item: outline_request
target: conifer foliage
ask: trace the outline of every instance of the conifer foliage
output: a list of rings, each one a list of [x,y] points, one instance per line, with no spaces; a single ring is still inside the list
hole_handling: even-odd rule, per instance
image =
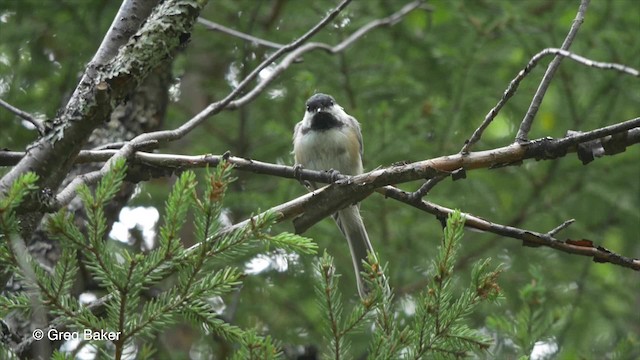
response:
[[[184,172],[178,179],[166,203],[163,223],[160,228],[157,247],[146,253],[135,253],[123,247],[112,246],[105,238],[108,230],[103,209],[119,190],[127,169],[122,161],[116,163],[93,192],[86,186],[78,192],[87,210],[88,227],[84,233],[75,225],[73,217],[63,210],[52,216],[48,223],[48,233],[62,244],[63,254],[53,269],[46,269],[33,260],[28,253],[22,250],[14,208],[32,191],[36,176],[28,174],[16,181],[9,195],[0,202],[2,239],[0,253],[2,260],[11,264],[12,270],[24,283],[25,291],[0,298],[0,316],[4,317],[10,312],[19,312],[24,316],[31,316],[36,304],[46,309],[47,317],[55,319],[45,331],[64,327],[67,331],[94,332],[108,331],[115,338],[92,343],[101,354],[118,359],[133,352],[151,357],[154,353],[139,347],[168,327],[180,321],[188,321],[205,334],[214,334],[238,345],[240,357],[261,358],[275,356],[278,351],[270,339],[228,324],[212,306],[211,299],[234,291],[241,283],[243,271],[223,263],[229,258],[236,256],[261,243],[306,254],[315,254],[316,246],[310,239],[286,233],[271,235],[267,232],[277,216],[273,213],[255,217],[248,225],[234,229],[222,229],[219,219],[227,186],[233,180],[230,176],[231,166],[224,163],[208,174],[203,194],[197,194],[198,183],[193,172]],[[88,306],[83,305],[73,293],[73,285],[80,267],[84,269],[106,294]],[[179,232],[190,213],[194,219],[194,237],[198,243],[190,248],[184,248]]]
[[[227,263],[253,247],[264,244],[303,254],[316,254],[317,247],[310,239],[288,233],[270,235],[269,230],[278,214],[256,216],[244,226],[223,228],[219,220],[227,187],[231,181],[231,166],[225,162],[207,173],[203,194],[198,194],[198,182],[193,171],[184,172],[177,180],[167,200],[156,247],[147,252],[135,252],[105,241],[108,229],[103,208],[116,194],[126,174],[125,162],[119,160],[93,191],[84,185],[78,192],[87,210],[87,229],[83,231],[75,225],[73,216],[63,209],[49,218],[47,232],[62,245],[62,255],[53,268],[45,268],[24,251],[14,210],[25,197],[33,193],[36,176],[29,173],[20,178],[0,204],[2,238],[0,255],[23,285],[24,291],[11,293],[0,299],[0,317],[13,313],[30,318],[36,309],[44,309],[47,319],[54,319],[40,329],[46,332],[60,330],[96,333],[107,331],[113,337],[86,341],[100,354],[118,359],[135,354],[137,358],[153,358],[154,350],[148,343],[165,329],[179,322],[189,322],[203,334],[218,336],[235,345],[234,359],[268,359],[281,357],[281,346],[267,334],[260,334],[257,329],[243,329],[228,323],[212,304],[212,299],[232,292],[242,284],[243,272]],[[498,299],[499,288],[496,282],[499,270],[490,270],[488,260],[481,261],[474,267],[471,284],[460,294],[454,294],[453,266],[463,231],[464,218],[458,211],[449,217],[437,258],[433,261],[430,285],[415,300],[415,315],[398,320],[398,306],[383,275],[384,269],[371,257],[365,267],[365,278],[372,291],[347,316],[343,312],[342,296],[337,287],[339,278],[330,255],[326,253],[317,261],[316,291],[318,303],[324,319],[325,356],[334,359],[351,358],[349,336],[358,330],[373,326],[369,354],[370,359],[441,357],[462,357],[488,348],[490,341],[467,325],[465,319],[481,301]],[[73,290],[79,271],[86,271],[105,293],[101,298],[87,305],[80,302]],[[184,248],[180,229],[190,215],[194,218],[193,236],[197,241],[195,246]],[[55,358],[65,358],[66,354],[56,353]],[[5,348],[6,357],[14,356]]]

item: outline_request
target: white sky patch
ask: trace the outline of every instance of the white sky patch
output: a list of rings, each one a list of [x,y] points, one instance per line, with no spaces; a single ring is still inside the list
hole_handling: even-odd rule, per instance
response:
[[[114,223],[109,236],[114,239],[125,243],[129,243],[129,230],[137,227],[141,230],[145,242],[145,246],[149,249],[152,248],[156,232],[155,227],[159,219],[159,213],[155,207],[123,207],[119,215],[119,220]]]
[[[215,313],[220,315],[223,314],[227,307],[223,299],[219,296],[215,296],[207,299],[207,301],[211,306]]]
[[[91,345],[87,345],[83,346],[81,350],[77,351],[77,347],[80,345],[81,341],[80,339],[73,339],[65,342],[60,348],[60,353],[74,353],[76,359],[85,360],[92,359],[96,359],[97,351],[95,347]]]
[[[259,254],[259,255],[248,261],[245,265],[246,273],[254,275],[266,271],[270,266],[271,262],[268,256],[263,254]]]
[[[558,346],[554,339],[551,339],[547,341],[540,341],[536,342],[532,351],[530,355],[530,360],[541,360],[550,358],[554,354],[558,352]]]
[[[0,78],[0,96],[4,95],[9,89],[9,85],[8,84],[10,83],[12,76],[10,75],[7,76],[3,78]]]
[[[30,122],[25,120],[21,120],[21,125],[27,129],[30,130],[35,130],[35,126]]]
[[[346,27],[351,23],[351,19],[349,17],[345,16],[336,23],[334,23],[333,27],[337,29]]]
[[[245,271],[247,274],[256,275],[270,270],[274,270],[278,272],[282,272],[287,271],[289,265],[297,263],[299,259],[299,255],[295,253],[286,253],[285,251],[278,249],[265,254],[258,254],[257,256],[245,263]]]
[[[411,316],[415,314],[417,305],[413,297],[407,296],[400,299],[400,307],[406,315]]]
[[[97,356],[98,352],[95,346],[87,344],[79,339],[73,339],[65,342],[60,348],[60,352],[75,355],[74,359],[81,360],[94,360],[100,358]],[[124,348],[122,359],[128,360],[132,360],[136,358],[137,349],[134,345],[126,344]],[[82,344],[82,348],[79,350],[77,350],[78,346]],[[79,332],[82,334],[82,331]]]
[[[270,89],[267,93],[270,99],[275,99],[284,97],[286,94],[286,90],[283,88],[279,88],[277,89]]]
[[[239,83],[240,69],[238,65],[234,62],[233,62],[229,65],[229,69],[225,75],[225,80],[230,84],[232,88],[236,88],[237,87]]]
[[[97,300],[97,296],[93,293],[87,292],[80,294],[79,299],[80,304],[86,305],[96,300]]]
[[[259,75],[259,81],[257,82],[261,82],[273,75],[274,70],[275,72],[276,64],[274,63],[272,63],[266,67],[259,72],[258,77]]]
[[[0,63],[6,66],[10,66],[10,62],[11,63],[8,57],[5,53],[0,53]]]
[[[229,227],[233,225],[233,221],[231,211],[227,208],[222,208],[219,215],[218,220],[222,229]]]
[[[1,13],[0,14],[0,22],[5,23],[7,23],[12,16],[15,15],[15,12],[11,11],[5,11]]]
[[[170,100],[172,102],[177,102],[180,100],[181,92],[181,78],[177,77],[174,81],[172,85],[170,86],[168,91]]]

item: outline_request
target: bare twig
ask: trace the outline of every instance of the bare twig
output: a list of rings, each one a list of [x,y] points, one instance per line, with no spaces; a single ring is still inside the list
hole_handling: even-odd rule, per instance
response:
[[[97,79],[88,75],[92,71],[87,68],[84,73],[88,79],[80,82],[68,103],[57,115],[52,130],[31,145],[28,155],[0,179],[0,192],[5,192],[20,175],[30,170],[40,175],[38,186],[54,189],[58,188],[66,176],[73,161],[93,130],[105,122],[110,116],[114,106],[124,100],[155,67],[168,61],[172,56],[146,56],[158,53],[168,55],[176,51],[181,44],[180,37],[190,30],[198,15],[200,2],[184,2],[175,0],[162,2],[149,16],[146,22],[140,11],[153,1],[147,1],[144,6],[131,6],[132,13],[117,15],[135,19],[145,24],[137,31],[138,38],[125,40],[125,45],[119,47],[118,54],[96,73]],[[118,32],[113,35],[118,38],[108,42],[116,46],[123,32]],[[23,204],[27,207],[35,200],[29,200]],[[39,217],[32,217],[31,222],[39,222]],[[172,38],[174,40],[167,42],[156,40]],[[37,228],[34,224],[25,228]]]
[[[581,56],[565,50],[552,48],[546,48],[532,58],[532,61],[539,61],[543,57],[551,54],[562,57],[566,57],[579,63],[586,66],[606,70],[613,70],[636,77],[640,77],[640,71],[636,69],[620,64],[594,61],[585,57]]]
[[[563,147],[574,146],[578,144],[606,137],[606,136],[618,134],[640,127],[640,116],[623,122],[586,132],[577,134],[572,134],[563,138],[556,140],[558,146]]]
[[[406,4],[399,10],[393,14],[385,18],[372,21],[360,28],[339,44],[328,51],[335,53],[343,51],[346,48],[351,45],[360,38],[372,30],[379,27],[386,26],[390,26],[394,25],[404,18],[405,16],[423,5],[425,1],[421,0],[417,0]]]
[[[610,263],[634,270],[640,271],[640,259],[629,258],[612,252],[600,246],[594,246],[588,241],[581,242],[566,240],[568,241],[560,241],[548,233],[546,234],[494,223],[470,214],[463,214],[465,218],[465,226],[511,238],[521,240],[525,246],[543,246],[553,248],[567,253],[584,256],[592,257],[595,262],[599,262]],[[377,191],[386,196],[401,201],[438,217],[445,217],[454,212],[454,210],[430,202],[424,201],[415,202],[411,194],[391,186],[387,186]]]
[[[117,159],[130,156],[134,151],[138,143],[152,140],[165,141],[171,141],[181,138],[191,131],[209,117],[225,109],[229,110],[234,109],[250,101],[260,93],[302,53],[318,48],[323,48],[331,52],[341,51],[369,31],[380,26],[394,24],[405,15],[418,7],[424,2],[423,0],[415,1],[404,6],[401,10],[387,18],[376,20],[364,26],[334,48],[329,47],[324,44],[313,43],[305,45],[303,43],[318,32],[340,13],[351,0],[344,0],[315,26],[302,36],[291,43],[280,48],[258,66],[231,91],[224,99],[210,105],[198,114],[176,129],[143,134],[138,136],[122,147],[99,171],[102,177],[107,172],[113,162]],[[279,65],[275,67],[268,78],[264,79],[243,97],[237,100],[233,100],[255,79],[260,71],[270,65],[283,54],[291,51]],[[83,182],[83,178],[76,178],[56,196],[58,204],[66,204],[74,197],[77,189]]]
[[[92,149],[93,151],[104,150],[119,149],[123,147],[127,142],[125,141],[122,141],[118,142],[110,143],[98,146]],[[145,143],[141,142],[140,144],[140,148],[154,147],[154,148],[158,146],[158,141],[156,140],[149,140],[149,141]]]
[[[227,107],[232,100],[236,97],[258,76],[259,72],[268,66],[283,54],[299,47],[307,40],[318,32],[340,13],[352,0],[343,0],[339,5],[325,16],[322,20],[303,35],[287,45],[280,48],[259,65],[246,77],[223,99],[210,105],[195,116],[174,130],[169,130],[159,131],[142,134],[133,139],[122,147],[98,172],[97,177],[104,176],[110,168],[112,163],[121,158],[129,157],[135,150],[138,144],[147,142],[152,140],[163,141],[169,141],[181,138],[191,131],[209,117],[220,112]],[[84,183],[84,179],[79,177],[70,182],[56,197],[59,204],[65,204],[71,201],[75,196],[77,188]]]
[[[44,122],[39,120],[35,117],[29,113],[15,107],[1,99],[0,100],[0,105],[19,117],[26,121],[27,121],[33,125],[41,136],[45,135],[45,129]]]
[[[640,271],[640,259],[629,258],[612,252],[600,246],[595,246],[589,241],[563,241],[556,239],[551,235],[494,223],[465,212],[465,226],[511,238],[521,240],[525,246],[543,246],[553,248],[571,254],[592,257],[595,262],[609,263],[634,270]],[[214,237],[216,238],[250,224],[258,218],[268,213],[274,213],[279,215],[276,221],[281,222],[296,217],[308,210],[311,203],[316,196],[324,191],[325,187],[270,209],[258,215],[226,228]],[[452,209],[422,200],[415,201],[411,194],[392,186],[386,186],[375,190],[385,196],[402,202],[438,217],[445,217],[454,212]],[[187,252],[196,250],[201,244],[199,243],[190,247]]]
[[[434,188],[437,184],[446,178],[450,173],[443,173],[425,181],[417,191],[410,194],[416,200],[420,199],[427,195],[430,190]]]
[[[560,64],[562,57],[558,56],[552,60],[547,69],[533,98],[529,108],[526,113],[516,136],[516,141],[521,142],[526,141],[534,118],[537,113],[546,92],[556,71]],[[581,1],[578,11],[570,29],[561,47],[562,50],[568,50],[576,36],[579,29],[584,20],[585,14],[591,0],[581,0]]]
[[[293,63],[297,61],[303,54],[318,49],[326,51],[332,54],[340,53],[350,46],[367,33],[376,28],[384,26],[390,26],[396,23],[410,12],[420,7],[424,2],[424,0],[418,0],[407,4],[398,11],[388,17],[372,21],[357,30],[352,34],[341,42],[334,46],[323,43],[309,43],[302,46],[289,54],[276,66],[271,69],[270,77],[264,79],[253,89],[241,98],[230,103],[227,109],[235,109],[249,102],[259,95],[272,82]]]
[[[521,240],[525,246],[541,246],[550,247],[571,254],[592,257],[594,261],[614,264],[634,270],[640,271],[640,259],[629,258],[612,252],[602,247],[593,246],[589,241],[582,242],[557,240],[551,235],[494,223],[464,212],[466,227],[493,233],[510,238]],[[239,229],[250,224],[258,218],[268,213],[275,213],[279,215],[276,221],[281,222],[295,217],[309,209],[309,203],[325,188],[309,193],[283,204],[279,205],[260,214],[229,227],[216,234],[215,238]],[[454,210],[443,206],[422,200],[415,201],[410,193],[392,186],[386,186],[375,190],[385,196],[402,202],[438,217],[445,217],[454,212]],[[200,245],[200,242],[190,247],[187,252],[196,250]]]
[[[211,21],[204,19],[200,17],[197,22],[204,26],[209,30],[214,31],[218,31],[253,43],[259,45],[271,48],[278,49],[282,48],[285,45],[266,40],[232,29]]]
[[[168,141],[181,138],[192,130],[209,117],[220,112],[226,108],[236,108],[228,105],[255,79],[261,71],[270,65],[284,54],[292,51],[300,47],[310,38],[316,34],[335,18],[352,0],[343,0],[338,6],[331,11],[317,24],[300,37],[288,44],[280,48],[271,55],[259,65],[240,82],[237,87],[233,90],[223,99],[210,105],[184,124],[174,130],[170,130],[144,134],[135,138],[131,142],[145,141],[150,140]],[[274,78],[273,74],[269,77]]]
[[[553,229],[546,234],[549,236],[554,236],[558,233],[572,224],[577,220],[574,219],[569,219]]]
[[[549,55],[555,55],[561,57],[566,57],[583,65],[600,69],[609,70],[613,70],[636,77],[640,76],[640,72],[636,69],[619,64],[594,61],[584,57],[577,55],[565,50],[553,48],[549,48],[541,51],[532,57],[524,69],[520,71],[516,77],[511,82],[496,105],[489,112],[479,127],[474,132],[470,138],[465,143],[461,150],[461,153],[468,153],[472,145],[478,141],[487,127],[495,118],[500,110],[515,93],[521,81],[532,71],[542,58]]]

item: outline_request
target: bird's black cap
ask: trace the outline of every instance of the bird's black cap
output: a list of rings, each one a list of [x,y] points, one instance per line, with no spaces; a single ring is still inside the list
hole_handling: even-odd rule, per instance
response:
[[[320,109],[327,108],[334,105],[335,101],[333,97],[327,94],[317,93],[312,96],[307,100],[306,105],[308,111]]]

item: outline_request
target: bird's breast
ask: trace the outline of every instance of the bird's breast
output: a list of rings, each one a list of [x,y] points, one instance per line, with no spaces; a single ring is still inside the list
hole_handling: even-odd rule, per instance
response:
[[[355,132],[347,127],[342,127],[319,131],[312,130],[300,135],[294,143],[294,151],[296,162],[306,168],[314,170],[325,170],[334,169],[345,175],[354,175],[362,173],[362,164],[359,151],[360,147],[357,135]]]

